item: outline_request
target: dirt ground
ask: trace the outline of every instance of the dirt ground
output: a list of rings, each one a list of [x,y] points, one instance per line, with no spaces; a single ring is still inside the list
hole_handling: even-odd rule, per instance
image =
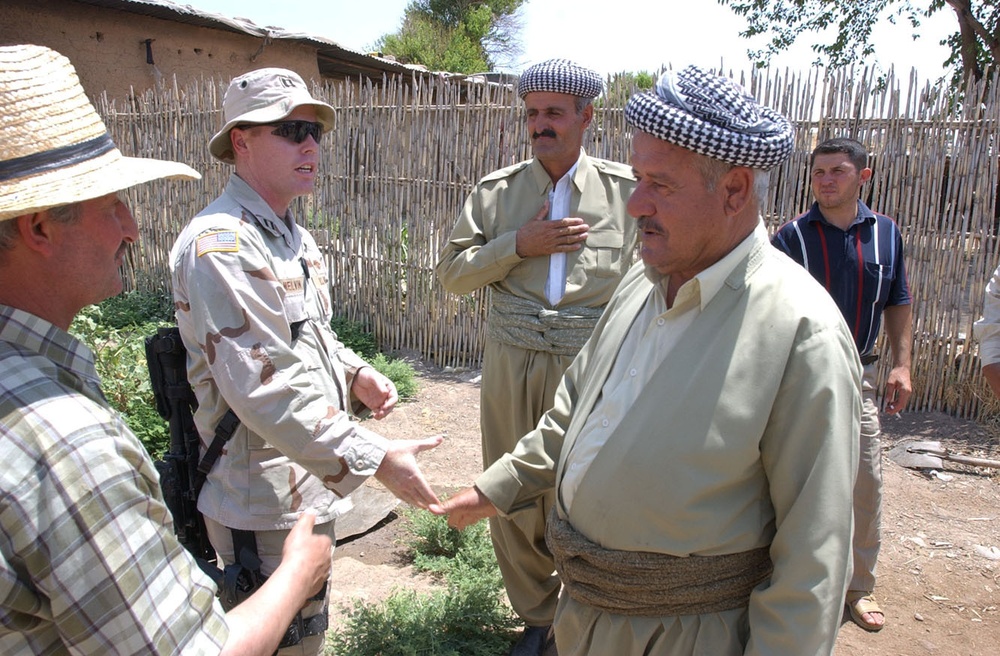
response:
[[[1000,651],[1000,470],[946,462],[941,470],[907,470],[887,456],[891,447],[908,440],[936,440],[958,453],[1000,460],[998,431],[939,413],[905,413],[899,418],[888,417],[883,420],[883,474],[884,478],[883,541],[879,561],[876,595],[887,615],[886,627],[879,633],[866,633],[845,615],[837,641],[836,656],[915,656],[928,655],[983,656]],[[421,388],[415,401],[402,404],[387,418],[372,427],[392,438],[415,438],[440,433],[447,435],[443,445],[420,456],[421,467],[439,495],[447,495],[470,484],[480,470],[479,423],[479,371],[443,371],[414,360]],[[346,608],[355,598],[374,603],[398,588],[426,589],[431,583],[408,566],[399,537],[405,533],[405,520],[393,514],[377,528],[338,546],[335,552],[331,628],[339,626]]]

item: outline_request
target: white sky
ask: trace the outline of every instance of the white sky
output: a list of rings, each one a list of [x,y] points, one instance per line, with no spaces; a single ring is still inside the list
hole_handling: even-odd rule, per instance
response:
[[[710,68],[723,63],[727,69],[748,70],[747,47],[760,49],[765,41],[749,42],[738,37],[746,22],[716,0],[528,0],[522,8],[522,59],[513,72],[552,57],[569,58],[607,75],[620,72],[655,71],[667,63],[676,69],[692,63]],[[260,26],[274,26],[324,37],[352,50],[366,51],[382,34],[398,31],[408,0],[295,0],[280,2],[273,0],[173,0],[203,10],[228,16],[248,18]],[[921,79],[939,78],[948,51],[937,43],[958,26],[953,12],[946,7],[932,18],[924,20],[919,41],[913,42],[908,24],[878,26],[872,38],[876,44],[875,58],[884,69],[894,66],[902,78],[915,66]],[[802,36],[793,48],[771,63],[781,68],[805,69],[815,58]]]

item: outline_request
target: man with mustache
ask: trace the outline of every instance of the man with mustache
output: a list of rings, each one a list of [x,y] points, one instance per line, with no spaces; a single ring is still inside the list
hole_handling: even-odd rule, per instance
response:
[[[534,429],[468,488],[442,504],[457,528],[498,512],[515,513],[541,495],[558,495],[545,535],[564,585],[555,618],[556,643],[561,656],[821,655],[832,654],[851,566],[852,490],[858,459],[857,433],[861,408],[861,368],[850,334],[834,302],[803,269],[770,246],[760,211],[771,171],[793,150],[793,127],[782,115],[760,105],[732,80],[694,67],[663,74],[652,92],[633,95],[624,111],[633,132],[631,161],[637,184],[627,208],[639,223],[641,260],[626,274],[590,338],[563,377],[553,405]]]
[[[551,405],[559,379],[592,330],[608,299],[630,263],[636,229],[627,216],[624,205],[635,184],[629,169],[622,164],[590,157],[582,150],[583,136],[593,117],[593,101],[604,89],[600,75],[567,60],[553,59],[530,67],[519,79],[518,94],[523,99],[534,158],[486,175],[471,193],[436,266],[437,277],[450,293],[467,294],[488,285],[491,292],[481,394],[481,429],[484,467],[489,466],[512,448]],[[514,515],[491,519],[491,535],[509,599],[526,627],[511,656],[534,656],[542,653],[551,641],[550,631],[560,587],[552,559],[544,543],[544,523],[553,498],[548,494]]]
[[[0,267],[0,448],[4,461],[0,476],[0,646],[2,654],[92,655],[173,654],[270,656],[306,599],[320,589],[330,570],[330,538],[312,533],[314,514],[305,512],[288,534],[280,566],[258,592],[225,613],[216,598],[217,588],[175,536],[154,464],[138,439],[103,397],[92,351],[68,331],[78,310],[122,291],[121,265],[125,250],[139,238],[137,223],[119,191],[162,178],[200,179],[198,172],[178,162],[122,156],[66,57],[39,45],[0,46]]]
[[[330,328],[331,304],[326,262],[309,232],[297,224],[289,208],[294,198],[311,193],[316,179],[321,135],[333,126],[333,108],[311,96],[300,76],[286,69],[261,68],[231,81],[223,100],[224,127],[209,140],[210,154],[235,168],[223,193],[185,226],[170,254],[177,322],[188,353],[188,374],[199,404],[194,419],[202,439],[203,455],[215,441],[216,427],[239,422],[208,476],[198,501],[213,546],[232,572],[241,567],[253,578],[269,575],[280,559],[282,543],[299,516],[310,509],[317,513],[317,530],[332,537],[341,499],[372,475],[403,501],[424,509],[438,501],[415,463],[416,453],[440,444],[441,438],[390,441],[357,423],[350,415],[367,408],[377,420],[391,412],[398,398],[393,384],[336,339]],[[328,590],[302,608],[281,644],[283,654],[320,654],[327,622]]]

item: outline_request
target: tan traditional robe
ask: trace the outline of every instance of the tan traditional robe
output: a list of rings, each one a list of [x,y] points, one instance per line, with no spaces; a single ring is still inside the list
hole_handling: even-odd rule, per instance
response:
[[[665,617],[624,617],[584,606],[562,595],[556,617],[556,637],[560,656],[727,654],[795,655],[832,653],[851,567],[852,492],[858,456],[857,436],[861,409],[861,365],[841,314],[827,294],[803,269],[771,247],[762,228],[757,228],[749,255],[738,263],[671,350],[578,483],[571,507],[558,509],[580,533],[603,547],[683,556],[727,554],[769,545],[775,573],[751,595],[749,607],[720,613]],[[619,348],[650,294],[662,293],[639,263],[625,277],[593,334],[564,377],[553,404],[536,429],[482,475],[475,484],[503,511],[512,513],[559,486],[578,435],[593,407],[619,353]]]
[[[469,293],[485,286],[551,307],[544,294],[549,267],[549,257],[521,258],[516,254],[516,231],[540,211],[553,184],[539,161],[532,159],[492,173],[479,182],[469,198],[436,267],[436,275],[446,290],[458,294]],[[566,292],[557,307],[603,307],[630,264],[636,233],[635,221],[626,214],[625,202],[636,184],[627,165],[588,157],[582,150],[572,181],[569,216],[582,218],[590,227],[585,247],[566,255]],[[521,436],[532,430],[551,402],[560,378],[573,357],[515,347],[492,340],[487,342],[483,365],[481,420],[484,467],[511,450]],[[534,505],[510,519],[498,519],[490,523],[494,544],[512,607],[528,625],[544,625],[552,622],[559,586],[551,557],[544,544],[544,520],[552,498],[540,497]]]

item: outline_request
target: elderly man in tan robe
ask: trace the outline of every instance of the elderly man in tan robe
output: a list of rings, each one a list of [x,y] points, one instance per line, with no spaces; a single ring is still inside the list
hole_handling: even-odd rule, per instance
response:
[[[482,517],[513,512],[554,488],[558,498],[546,532],[564,586],[555,618],[556,645],[561,656],[737,654],[808,655],[832,653],[851,567],[852,489],[858,458],[857,432],[861,413],[861,365],[843,318],[829,296],[799,266],[771,247],[760,214],[760,201],[768,187],[768,170],[782,162],[794,146],[792,127],[783,116],[758,104],[731,80],[693,67],[661,77],[653,92],[633,96],[626,108],[626,119],[635,130],[631,162],[638,184],[627,207],[638,222],[642,260],[624,278],[592,335],[561,381],[554,405],[514,449],[443,506],[453,526],[462,527]]]
[[[550,60],[529,68],[519,79],[518,91],[524,102],[534,158],[489,174],[474,189],[441,255],[435,272],[445,289],[461,295],[488,285],[491,291],[487,346],[484,353],[481,416],[483,459],[486,468],[510,450],[550,406],[561,376],[589,334],[631,260],[636,231],[624,205],[635,184],[628,166],[588,156],[582,149],[583,136],[594,115],[591,100],[602,92],[603,80],[595,72],[565,60]],[[506,518],[496,518],[490,523],[494,547],[512,607],[527,627],[510,656],[535,656],[543,653],[548,643],[560,587],[551,555],[543,542],[545,517],[552,504],[552,495],[542,495],[532,506]]]

